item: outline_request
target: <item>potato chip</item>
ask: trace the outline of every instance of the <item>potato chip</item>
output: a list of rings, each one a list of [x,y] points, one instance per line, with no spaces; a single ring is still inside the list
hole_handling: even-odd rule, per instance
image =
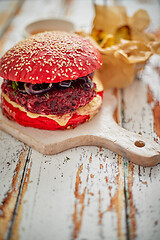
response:
[[[143,31],[149,26],[150,20],[148,13],[144,10],[140,10],[135,13],[132,17],[128,17],[126,13],[125,7],[119,6],[103,6],[95,5],[95,17],[93,23],[93,29],[91,35],[83,32],[79,32],[78,34],[89,39],[94,46],[100,51],[102,58],[103,64],[101,68],[96,71],[96,75],[101,79],[105,89],[112,88],[123,88],[129,85],[133,82],[135,75],[137,71],[141,71],[144,67],[147,60],[155,53],[160,54],[160,40],[158,40],[154,34]]]
[[[95,40],[98,44],[102,44],[100,43],[105,39],[107,35],[103,30],[99,30],[93,29],[91,33],[91,35]]]
[[[125,25],[126,26],[122,26],[120,27],[116,30],[114,38],[115,38],[115,44],[119,43],[121,39],[130,40],[131,40],[131,30],[129,26]]]
[[[142,42],[134,41],[122,41],[120,45],[119,44],[119,49],[116,51],[114,55],[118,58],[122,58],[120,59],[127,63],[138,63],[142,62],[147,61],[149,57],[153,54],[151,46],[146,44]]]
[[[107,34],[103,40],[101,41],[100,46],[100,47],[104,48],[111,47],[113,44],[114,46],[115,40],[115,39],[113,35],[111,34]]]
[[[150,45],[152,48],[153,53],[158,54],[160,54],[160,40],[159,42],[157,41],[153,41],[155,42],[150,42]]]

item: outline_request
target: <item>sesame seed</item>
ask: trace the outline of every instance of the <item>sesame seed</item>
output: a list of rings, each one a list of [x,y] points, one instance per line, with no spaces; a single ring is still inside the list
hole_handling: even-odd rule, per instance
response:
[[[47,75],[47,80],[52,80],[52,81],[58,77],[69,79],[74,78],[83,71],[89,71],[89,73],[100,67],[102,63],[96,50],[88,41],[82,38],[75,34],[56,32],[44,32],[30,37],[25,39],[20,42],[6,53],[2,58],[1,63],[1,67],[4,73],[8,77],[14,73],[15,76],[21,77],[22,81],[28,79],[34,81],[38,81],[42,82],[44,77],[42,73],[40,76],[39,72],[44,72],[55,75],[50,79]],[[34,76],[39,75],[36,77],[32,77],[34,73]],[[59,72],[56,74],[54,73]]]

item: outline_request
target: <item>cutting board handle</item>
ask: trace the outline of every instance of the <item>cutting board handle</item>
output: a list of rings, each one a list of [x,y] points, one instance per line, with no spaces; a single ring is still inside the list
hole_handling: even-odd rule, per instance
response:
[[[107,148],[132,162],[141,166],[152,166],[157,165],[160,161],[160,145],[153,141],[139,134],[134,133],[126,130],[119,126],[114,122],[112,122],[112,126],[108,128],[107,135],[101,134],[92,134],[77,136],[66,139],[59,144],[55,144],[51,146],[45,146],[45,148],[37,149],[45,154],[49,153],[51,154],[55,154],[74,147],[79,146],[85,146],[89,145],[94,146],[99,146]]]
[[[98,144],[103,147],[105,147],[120,155],[136,164],[143,166],[152,166],[157,165],[160,161],[160,145],[152,140],[149,139],[139,134],[128,131],[125,129],[117,125],[116,123],[112,122],[112,126],[110,132],[107,133],[107,136],[103,137],[98,136],[90,137],[92,138],[92,145],[94,144],[93,143]]]

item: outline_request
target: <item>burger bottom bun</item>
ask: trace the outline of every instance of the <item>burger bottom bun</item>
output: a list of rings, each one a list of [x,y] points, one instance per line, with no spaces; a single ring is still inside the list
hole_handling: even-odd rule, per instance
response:
[[[101,99],[101,101],[98,101],[96,106],[94,106],[93,111],[91,108],[88,114],[82,115],[77,111],[73,114],[66,124],[62,126],[56,121],[50,118],[44,117],[41,115],[35,118],[32,118],[27,115],[27,112],[23,111],[16,107],[15,107],[10,103],[6,100],[4,96],[2,96],[2,111],[5,116],[11,120],[14,120],[20,124],[26,127],[30,127],[48,130],[62,130],[72,128],[74,128],[80,124],[81,124],[91,119],[99,110],[101,106],[102,102],[103,95],[103,91],[100,92],[96,94],[99,95]]]

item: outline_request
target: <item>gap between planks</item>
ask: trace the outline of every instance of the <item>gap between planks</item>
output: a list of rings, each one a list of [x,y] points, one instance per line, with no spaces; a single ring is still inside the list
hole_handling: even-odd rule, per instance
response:
[[[26,158],[26,160],[24,168],[22,175],[21,181],[18,193],[16,202],[12,217],[9,228],[7,233],[6,240],[10,240],[12,238],[12,234],[14,225],[16,219],[17,213],[19,207],[21,196],[21,195],[23,188],[25,180],[26,175],[28,170],[29,160],[30,162],[31,153],[32,151],[30,147],[28,150],[28,152]]]
[[[135,211],[135,207],[133,203],[133,199],[132,188],[133,182],[134,166],[132,163],[127,160],[126,161],[123,157],[123,164],[124,182],[124,191],[125,207],[126,225],[126,240],[134,239],[136,236],[136,226]],[[122,116],[121,117],[121,127],[123,127],[124,129],[125,117],[125,108],[124,95],[124,91],[125,90],[121,89],[121,106],[120,111]],[[131,200],[131,205],[130,202],[130,198]],[[134,213],[133,215],[132,217],[132,213]],[[131,219],[133,216],[133,220]],[[132,168],[132,172],[131,170]]]

